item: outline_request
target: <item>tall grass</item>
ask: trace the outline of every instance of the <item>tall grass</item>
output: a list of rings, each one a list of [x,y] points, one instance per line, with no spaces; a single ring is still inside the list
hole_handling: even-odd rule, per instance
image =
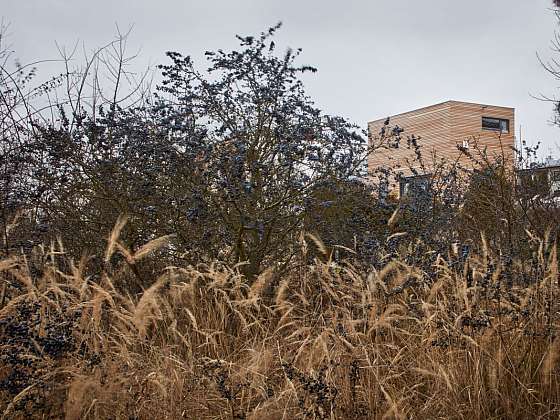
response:
[[[118,241],[119,222],[109,241],[103,272],[89,274],[87,256],[76,262],[66,257],[61,244],[35,249],[31,256],[13,256],[0,262],[0,274],[8,289],[0,313],[0,411],[4,418],[131,419],[219,418],[230,419],[355,418],[555,418],[560,415],[559,360],[560,349],[558,263],[555,244],[534,238],[535,254],[531,264],[516,262],[507,270],[527,273],[527,284],[509,285],[498,259],[489,248],[462,264],[454,263],[453,253],[438,256],[429,273],[396,257],[380,270],[355,269],[349,262],[335,264],[327,258],[299,265],[278,278],[271,267],[249,286],[236,268],[217,264],[168,268],[153,275],[152,286],[136,296],[126,292],[126,285],[134,280],[136,262],[165,244],[165,239],[153,241],[134,254]]]

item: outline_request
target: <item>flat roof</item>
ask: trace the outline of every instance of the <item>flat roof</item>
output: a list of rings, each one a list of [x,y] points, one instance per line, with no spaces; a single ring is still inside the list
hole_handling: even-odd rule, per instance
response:
[[[540,171],[553,170],[560,169],[560,165],[555,164],[557,165],[543,166],[537,166],[530,168],[521,168],[516,171],[520,172],[531,172]]]
[[[418,111],[424,110],[429,108],[441,106],[446,104],[450,104],[454,103],[458,104],[475,105],[483,107],[489,107],[506,109],[510,110],[514,110],[516,108],[503,106],[471,102],[451,100],[447,100],[442,102],[418,108],[396,114],[385,116],[385,117],[368,121],[368,124],[373,123],[384,120],[389,117],[390,118],[404,115]]]

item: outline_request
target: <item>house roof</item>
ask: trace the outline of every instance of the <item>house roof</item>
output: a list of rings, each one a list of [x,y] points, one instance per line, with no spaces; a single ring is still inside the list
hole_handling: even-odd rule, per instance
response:
[[[517,172],[535,172],[553,170],[559,169],[560,171],[560,162],[559,164],[549,165],[545,165],[543,164],[528,168],[526,168],[518,169]]]
[[[516,108],[503,106],[471,102],[452,100],[445,101],[430,105],[414,109],[408,111],[390,115],[389,117],[395,117],[400,116],[419,111],[431,108],[436,108],[448,104],[459,104],[476,105],[484,107],[489,107],[500,108],[512,110]],[[373,123],[384,120],[389,116],[384,116],[386,117],[371,120],[367,123]]]

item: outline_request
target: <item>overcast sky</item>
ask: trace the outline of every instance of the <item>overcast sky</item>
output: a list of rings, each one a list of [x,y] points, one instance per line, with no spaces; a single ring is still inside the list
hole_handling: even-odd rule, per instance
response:
[[[556,95],[560,84],[541,68],[536,56],[537,51],[544,59],[554,57],[550,49],[551,40],[559,27],[551,8],[551,0],[344,0],[239,0],[1,0],[0,15],[10,23],[11,42],[22,62],[58,57],[55,42],[71,47],[78,39],[91,49],[112,40],[116,23],[123,29],[135,25],[129,41],[132,48],[142,48],[138,68],[165,62],[164,51],[174,50],[200,58],[204,50],[235,47],[234,34],[257,34],[281,20],[283,25],[276,42],[279,47],[303,47],[301,63],[316,66],[319,72],[305,79],[308,92],[320,107],[328,113],[342,115],[365,127],[367,121],[447,100],[470,101],[516,108],[516,134],[521,124],[523,136],[530,143],[542,140],[541,155],[560,155],[560,128],[551,126],[551,104],[533,99],[532,95]]]

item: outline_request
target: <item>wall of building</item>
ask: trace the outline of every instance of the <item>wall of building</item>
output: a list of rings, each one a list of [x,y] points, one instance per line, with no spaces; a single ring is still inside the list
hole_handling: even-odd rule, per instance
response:
[[[441,103],[390,117],[390,126],[397,125],[405,130],[401,135],[402,140],[398,149],[380,150],[370,156],[368,163],[370,170],[379,166],[390,167],[401,166],[400,171],[405,175],[410,175],[409,162],[413,162],[415,154],[413,148],[407,146],[407,138],[413,135],[419,138],[418,142],[425,162],[429,168],[434,160],[434,155],[436,160],[443,158],[449,161],[457,161],[468,166],[470,162],[466,155],[456,146],[463,146],[465,140],[469,142],[469,151],[477,156],[476,147],[482,150],[486,149],[489,157],[494,159],[504,154],[506,159],[513,164],[513,150],[515,134],[514,108],[510,108],[454,101]],[[482,129],[482,116],[509,120],[509,132],[500,134],[500,132]],[[368,123],[368,128],[371,138],[374,142],[379,141],[378,134],[383,126],[385,118]],[[418,165],[411,165],[418,169]]]

